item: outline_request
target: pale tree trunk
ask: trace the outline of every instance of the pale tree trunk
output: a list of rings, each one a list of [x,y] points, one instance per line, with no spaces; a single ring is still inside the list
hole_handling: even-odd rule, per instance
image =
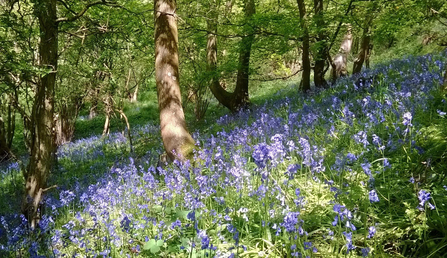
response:
[[[311,69],[310,65],[309,50],[310,46],[309,45],[309,34],[307,24],[305,19],[306,17],[306,13],[304,0],[297,0],[298,8],[299,8],[300,20],[300,25],[303,30],[303,36],[302,59],[302,66],[303,72],[302,71],[301,90],[306,91],[310,90],[310,73]]]
[[[49,68],[50,72],[39,79],[36,90],[34,103],[32,108],[31,149],[30,158],[27,170],[24,174],[25,178],[25,196],[22,203],[22,212],[27,218],[32,228],[35,228],[38,224],[42,210],[41,202],[43,194],[46,190],[46,181],[54,161],[55,145],[53,130],[54,122],[53,116],[54,110],[54,89],[57,69],[58,49],[58,30],[56,20],[56,0],[41,0],[34,5],[34,12],[39,20],[40,30],[39,57],[39,62],[42,67]]]
[[[446,70],[444,74],[443,85],[443,87],[442,85],[444,91],[447,91],[447,67]]]
[[[366,58],[368,58],[368,55],[370,47],[370,24],[372,20],[372,18],[367,18],[364,25],[360,48],[359,52],[355,60],[354,59],[353,70],[353,74],[355,74],[361,72],[361,70]]]
[[[135,89],[131,96],[131,102],[137,102],[138,91],[139,89],[139,85],[138,83],[135,87]]]
[[[124,112],[122,108],[121,108],[117,110],[120,115],[121,119],[123,119],[125,123],[127,130],[127,135],[129,140],[130,152],[133,152],[133,144],[131,134],[130,124],[127,117]],[[123,133],[124,135],[124,132]]]
[[[238,69],[236,85],[234,92],[228,92],[220,85],[217,70],[217,22],[218,16],[216,2],[213,2],[210,8],[211,18],[207,20],[208,33],[207,46],[207,69],[212,75],[212,79],[210,83],[210,90],[219,102],[226,107],[232,112],[236,112],[247,107],[250,103],[248,90],[249,80],[249,67],[252,44],[254,40],[254,33],[247,27],[245,31],[247,35],[242,38],[240,45],[239,65]],[[255,14],[255,5],[254,0],[247,0],[245,6],[245,17],[247,21]]]
[[[111,96],[109,95],[107,95],[103,102],[104,104],[105,114],[106,118],[103,129],[102,136],[104,136],[109,135],[110,131],[110,122],[111,116],[113,112],[114,108],[113,104],[113,100]]]
[[[179,72],[177,20],[175,11],[176,9],[176,0],[154,0],[154,7],[155,37],[155,71],[160,117],[161,134],[165,151],[171,160],[178,159],[183,161],[192,157],[195,144],[193,139],[187,130],[186,123],[182,106],[181,94],[179,84]]]
[[[316,25],[319,30],[317,34],[317,40],[316,44],[318,45],[315,55],[314,78],[314,82],[316,87],[327,87],[328,85],[324,77],[325,75],[325,67],[327,56],[327,44],[326,42],[327,38],[323,29],[326,26],[324,21],[323,12],[323,0],[314,0],[315,17],[316,21]]]
[[[334,57],[333,64],[331,72],[331,77],[332,83],[336,83],[335,82],[338,78],[343,76],[347,76],[348,73],[347,68],[347,59],[352,47],[352,34],[350,25],[348,25],[348,30],[344,37],[339,50],[338,54]]]

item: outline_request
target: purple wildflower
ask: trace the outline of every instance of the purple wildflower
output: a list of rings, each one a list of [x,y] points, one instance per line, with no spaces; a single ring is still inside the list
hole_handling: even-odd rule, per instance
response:
[[[371,190],[369,193],[369,199],[371,203],[378,202],[379,202],[379,199],[377,194],[375,190]]]

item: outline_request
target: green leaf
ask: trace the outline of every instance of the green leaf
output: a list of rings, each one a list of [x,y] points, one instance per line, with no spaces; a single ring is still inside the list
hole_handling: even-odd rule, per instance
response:
[[[152,205],[152,210],[157,213],[160,213],[162,210],[164,208],[160,205],[154,205],[153,207]]]
[[[162,240],[158,240],[156,243],[156,245],[160,247],[161,246],[163,245],[164,241]]]
[[[155,246],[151,248],[150,251],[151,253],[155,254],[160,251],[160,247],[156,246]]]

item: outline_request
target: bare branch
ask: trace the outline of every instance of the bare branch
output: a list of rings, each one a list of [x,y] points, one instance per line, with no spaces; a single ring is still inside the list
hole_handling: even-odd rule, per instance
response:
[[[88,10],[90,7],[98,5],[116,6],[118,5],[114,2],[112,2],[105,0],[98,0],[100,1],[93,2],[85,6],[84,9],[74,15],[75,16],[69,17],[62,17],[57,19],[56,22],[56,23],[65,22],[71,22],[76,20],[83,16]],[[65,7],[67,7],[64,3],[65,2],[61,2],[63,3]]]

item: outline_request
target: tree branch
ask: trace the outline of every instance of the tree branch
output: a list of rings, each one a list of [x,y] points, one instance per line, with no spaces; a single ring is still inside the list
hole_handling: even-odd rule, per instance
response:
[[[285,80],[290,78],[296,75],[300,72],[304,70],[302,69],[300,69],[298,70],[292,74],[288,76],[272,78],[267,78],[265,79],[263,78],[258,79],[254,78],[250,80],[256,81],[260,81],[264,82],[269,81],[281,80]]]
[[[103,5],[114,6],[118,5],[114,2],[112,2],[105,0],[101,0],[87,4],[84,8],[84,9],[77,13],[73,16],[69,17],[62,17],[57,19],[56,22],[56,23],[65,22],[71,22],[76,20],[83,16],[87,11],[90,7],[98,5]],[[65,7],[67,8],[67,5],[63,2],[62,2]],[[69,7],[68,10],[70,10]]]

